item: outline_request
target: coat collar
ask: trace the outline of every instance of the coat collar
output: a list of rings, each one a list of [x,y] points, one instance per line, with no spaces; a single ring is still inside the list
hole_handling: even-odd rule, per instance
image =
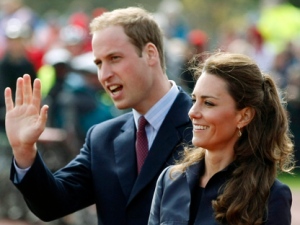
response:
[[[192,104],[189,96],[180,89],[180,91],[170,110],[166,116],[159,130],[146,159],[143,167],[132,189],[128,203],[129,204],[136,195],[144,188],[152,182],[156,183],[156,180],[154,181],[159,175],[162,170],[167,166],[166,163],[172,156],[175,152],[178,147],[177,151],[182,148],[181,144],[186,140],[191,141],[191,133],[192,127],[191,122],[188,116],[188,112]]]
[[[120,133],[113,141],[115,158],[116,166],[115,168],[117,172],[123,192],[127,198],[129,196],[132,188],[136,179],[136,155],[134,150],[135,148],[135,133],[136,131],[132,115],[124,124],[120,129]]]

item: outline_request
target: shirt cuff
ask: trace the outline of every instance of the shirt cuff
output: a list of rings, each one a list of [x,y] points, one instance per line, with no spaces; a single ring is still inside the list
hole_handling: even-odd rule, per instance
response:
[[[20,183],[28,171],[31,167],[30,167],[23,169],[19,168],[17,165],[15,160],[13,160],[14,165],[16,172],[14,178],[14,183],[18,184],[19,183]]]

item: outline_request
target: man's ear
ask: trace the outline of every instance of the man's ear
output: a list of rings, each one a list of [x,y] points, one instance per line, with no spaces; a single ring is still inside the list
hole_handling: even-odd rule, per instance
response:
[[[244,108],[239,112],[241,116],[240,117],[239,121],[238,122],[238,127],[242,128],[243,127],[244,127],[250,123],[254,117],[255,115],[255,110],[251,107],[246,107]]]
[[[149,43],[146,44],[144,48],[144,51],[146,55],[149,65],[153,65],[157,63],[159,60],[159,54],[157,49],[155,45],[154,44],[149,42]]]

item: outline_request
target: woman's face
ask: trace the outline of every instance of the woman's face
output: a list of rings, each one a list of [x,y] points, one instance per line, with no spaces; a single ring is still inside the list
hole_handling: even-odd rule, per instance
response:
[[[208,150],[217,151],[226,151],[233,152],[233,148],[235,143],[239,137],[238,134],[238,126],[241,119],[241,112],[236,109],[236,104],[234,100],[228,92],[226,82],[215,75],[204,72],[197,81],[192,96],[194,103],[193,107],[189,110],[189,115],[193,123],[193,139],[192,141],[195,146],[204,148]]]

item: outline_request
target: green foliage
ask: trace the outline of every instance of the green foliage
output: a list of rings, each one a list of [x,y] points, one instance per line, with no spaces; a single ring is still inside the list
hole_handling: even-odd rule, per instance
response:
[[[300,0],[288,0],[288,2],[297,7],[300,8]]]
[[[278,179],[282,182],[288,185],[292,190],[293,191],[300,191],[300,168],[293,170],[293,174],[291,174],[283,173],[279,175]]]
[[[259,9],[259,0],[246,1],[248,0],[232,0],[228,1],[218,0],[209,1],[201,0],[193,1],[195,0],[181,0],[184,4],[186,9],[189,13],[187,13],[188,20],[191,24],[191,27],[204,30],[212,37],[215,37],[221,34],[229,33],[232,31],[242,31],[246,29],[247,24],[252,23],[253,18],[258,16],[251,15],[252,12],[257,13]]]
[[[65,1],[57,0],[46,1],[34,0],[25,0],[24,2],[30,7],[34,10],[40,15],[42,16],[50,11],[56,11],[60,14],[69,14],[75,11],[83,11],[89,13],[93,11],[93,9],[102,7],[111,10],[117,8],[125,7],[130,6],[141,6],[151,11],[155,11],[157,6],[160,1],[158,0],[151,0],[151,2],[146,0],[116,0],[112,1],[100,0],[88,0],[84,1],[80,0],[69,0]]]

